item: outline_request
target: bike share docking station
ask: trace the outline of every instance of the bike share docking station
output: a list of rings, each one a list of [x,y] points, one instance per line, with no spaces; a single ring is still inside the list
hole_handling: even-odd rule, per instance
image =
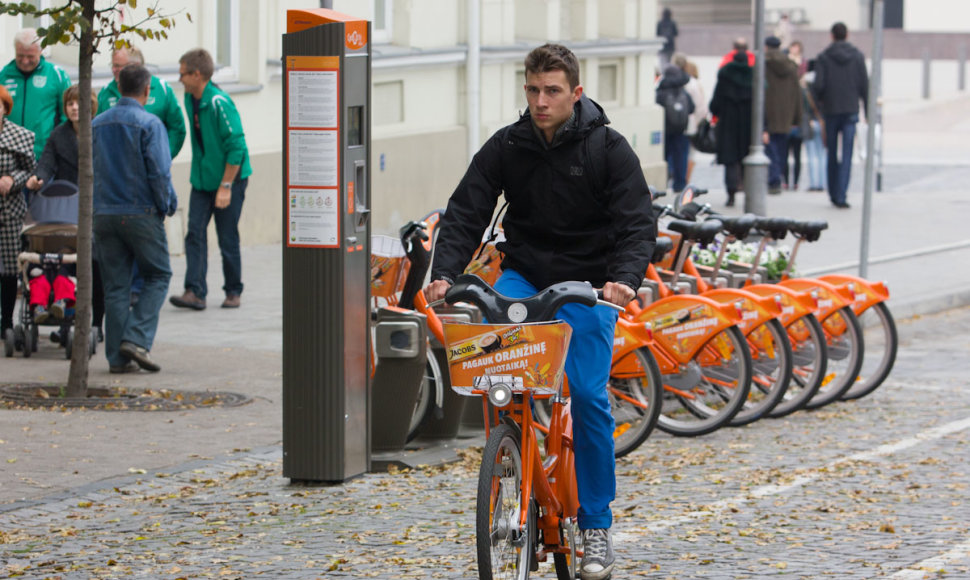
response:
[[[396,461],[382,457],[403,451],[410,421],[410,413],[424,374],[427,352],[427,328],[422,315],[413,311],[380,309],[374,326],[375,348],[371,351],[371,186],[369,161],[371,140],[371,54],[370,22],[325,9],[288,10],[287,33],[283,35],[283,429],[283,475],[295,482],[341,482]]]
[[[283,475],[294,481],[340,482],[367,472],[370,466],[370,357],[368,341],[370,318],[369,268],[370,242],[370,109],[371,53],[369,22],[324,9],[288,10],[287,33],[283,35],[283,326]]]

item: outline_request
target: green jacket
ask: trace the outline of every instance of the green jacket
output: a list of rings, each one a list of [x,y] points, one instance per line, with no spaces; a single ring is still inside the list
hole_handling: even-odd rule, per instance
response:
[[[196,128],[190,128],[191,140],[193,154],[191,167],[190,182],[193,188],[204,191],[216,191],[220,186],[227,164],[241,166],[236,180],[249,177],[252,172],[244,133],[239,114],[231,98],[211,80],[206,86],[198,103],[198,119]],[[193,96],[186,92],[183,104],[190,119],[194,118]]]
[[[183,146],[186,135],[186,128],[183,114],[174,91],[168,83],[152,75],[149,99],[144,106],[145,110],[157,116],[163,123],[167,131],[171,155],[174,159]],[[98,95],[98,113],[104,112],[113,107],[121,97],[116,81],[112,80],[109,84],[102,88]]]
[[[13,100],[13,107],[8,117],[13,122],[35,133],[34,148],[35,158],[39,158],[50,134],[55,126],[66,120],[63,109],[63,94],[71,85],[70,77],[62,68],[41,57],[39,65],[30,73],[26,75],[17,68],[15,61],[8,63],[0,72],[0,82],[9,92]]]

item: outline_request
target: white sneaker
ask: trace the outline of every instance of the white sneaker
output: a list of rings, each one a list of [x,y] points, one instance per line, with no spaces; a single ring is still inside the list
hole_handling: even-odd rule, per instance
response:
[[[610,529],[589,529],[583,531],[583,545],[584,553],[581,564],[581,580],[605,580],[610,578],[614,567],[615,559],[612,543]]]

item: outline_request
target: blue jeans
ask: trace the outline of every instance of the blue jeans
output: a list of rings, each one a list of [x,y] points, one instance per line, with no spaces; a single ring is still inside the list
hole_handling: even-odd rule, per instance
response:
[[[616,484],[613,434],[615,425],[606,388],[611,366],[615,325],[618,316],[615,310],[602,306],[592,308],[577,304],[567,304],[558,311],[557,317],[568,323],[573,331],[567,354],[565,369],[569,384],[574,440],[575,466],[579,502],[578,521],[580,529],[609,528],[612,524],[611,502],[615,498]],[[496,291],[510,297],[525,297],[534,295],[539,291],[516,271],[506,269],[495,285]]]
[[[238,224],[249,178],[233,182],[230,205],[223,209],[215,209],[216,191],[203,191],[192,187],[189,204],[188,231],[185,238],[186,268],[184,288],[191,291],[200,298],[205,299],[207,292],[207,230],[210,220],[215,219],[215,227],[222,259],[224,282],[223,289],[227,295],[240,295],[242,291],[240,242]]]
[[[169,262],[169,252],[162,217],[152,214],[133,215],[95,215],[93,223],[93,232],[95,236],[105,300],[105,353],[110,366],[122,366],[129,360],[119,352],[121,342],[130,342],[151,351],[157,328],[160,310],[165,300],[172,273]],[[140,299],[134,307],[130,307],[131,275],[133,264],[137,264],[144,280],[144,286]]]
[[[846,194],[850,180],[853,148],[858,113],[825,115],[826,133],[826,145],[828,152],[827,161],[828,165],[827,170],[829,196],[832,202],[836,204],[846,203]],[[842,137],[841,158],[840,162],[838,145],[840,132]]]
[[[827,179],[826,178],[827,167],[826,156],[820,122],[812,120],[811,124],[813,131],[813,135],[812,139],[805,141],[806,153],[809,177],[809,187],[813,189],[822,189],[826,188]]]
[[[664,143],[665,157],[668,168],[668,175],[671,176],[673,181],[672,186],[673,190],[678,192],[683,190],[687,185],[686,180],[688,160],[690,144],[689,138],[684,134],[680,134],[674,135],[666,134]]]
[[[788,153],[789,133],[771,133],[769,136],[769,141],[766,151],[770,161],[768,177],[768,183],[770,187],[781,187],[783,170],[786,165],[786,161]]]

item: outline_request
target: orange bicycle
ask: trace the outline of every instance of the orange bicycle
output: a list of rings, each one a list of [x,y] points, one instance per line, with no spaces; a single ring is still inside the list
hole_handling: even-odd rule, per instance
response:
[[[479,475],[476,514],[476,532],[479,579],[499,578],[525,579],[552,555],[558,579],[574,579],[581,553],[576,544],[579,534],[577,516],[579,506],[573,453],[572,424],[568,399],[563,396],[565,360],[572,329],[565,322],[553,319],[560,307],[567,303],[616,306],[600,300],[590,284],[583,282],[557,283],[528,298],[513,299],[502,296],[476,275],[460,275],[443,300],[428,305],[421,293],[415,298],[418,309],[429,314],[429,327],[438,324],[431,310],[442,303],[470,302],[480,309],[490,324],[444,323],[441,328],[445,340],[453,389],[460,394],[481,397],[487,434]],[[533,415],[533,400],[539,398],[552,398],[552,411],[549,427],[540,429]]]

